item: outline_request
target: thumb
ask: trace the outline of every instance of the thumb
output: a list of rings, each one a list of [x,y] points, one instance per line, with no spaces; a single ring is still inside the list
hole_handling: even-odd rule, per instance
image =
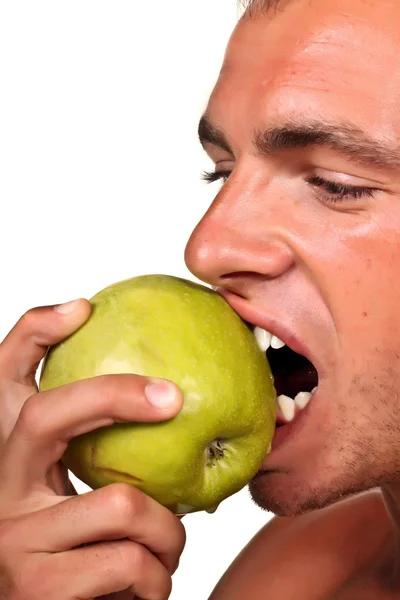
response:
[[[26,385],[34,385],[36,371],[40,362],[44,357],[49,346],[60,342],[77,330],[89,317],[92,308],[88,300],[79,299],[62,305],[33,308],[24,314],[0,345],[0,378],[5,378]]]

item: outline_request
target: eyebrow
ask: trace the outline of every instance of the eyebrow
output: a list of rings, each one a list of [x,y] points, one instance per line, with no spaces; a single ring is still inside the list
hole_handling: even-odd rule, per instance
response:
[[[347,123],[331,123],[320,120],[294,123],[289,121],[262,131],[256,131],[253,142],[256,149],[262,156],[268,157],[281,150],[301,148],[316,146],[329,148],[346,156],[361,165],[383,169],[400,167],[400,153],[397,147],[379,140],[375,140],[355,125]],[[198,133],[201,144],[205,147],[207,143],[221,148],[233,155],[231,147],[223,130],[212,124],[208,116],[203,115],[199,123]]]

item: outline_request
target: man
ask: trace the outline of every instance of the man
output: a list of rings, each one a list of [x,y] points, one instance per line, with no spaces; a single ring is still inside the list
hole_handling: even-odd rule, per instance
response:
[[[271,452],[249,487],[256,503],[278,515],[249,543],[213,591],[212,600],[275,598],[305,600],[383,599],[400,597],[399,545],[400,511],[400,413],[398,396],[400,369],[399,277],[400,237],[400,132],[399,105],[400,7],[397,0],[262,0],[253,3],[231,37],[221,74],[199,128],[202,144],[215,163],[215,173],[206,177],[224,179],[220,193],[191,236],[186,251],[187,266],[198,277],[217,288],[242,317],[288,346],[285,357],[298,353],[308,359],[308,378],[280,364],[279,424]],[[184,545],[184,527],[176,517],[137,490],[118,484],[74,498],[58,461],[72,436],[117,421],[153,421],[167,419],[179,412],[183,397],[173,384],[130,375],[104,377],[37,394],[33,374],[49,345],[66,337],[88,318],[89,304],[84,299],[61,307],[36,309],[27,313],[1,344],[0,355],[3,448],[0,469],[2,492],[0,503],[0,588],[3,599],[83,599],[114,593],[119,600],[136,596],[148,600],[163,600],[169,596],[171,579]],[[308,404],[292,404],[286,387],[307,394]],[[301,389],[310,380],[317,384],[312,390]]]

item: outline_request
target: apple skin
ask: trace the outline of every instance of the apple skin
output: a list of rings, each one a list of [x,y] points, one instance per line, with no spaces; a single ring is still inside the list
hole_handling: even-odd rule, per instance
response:
[[[220,295],[205,286],[168,275],[144,275],[113,284],[91,298],[92,313],[88,321],[66,340],[50,349],[42,368],[40,390],[44,391],[75,381],[106,374],[127,373],[170,379],[180,387],[184,396],[184,407],[177,416],[163,423],[116,424],[84,434],[71,440],[63,458],[65,465],[80,479],[93,489],[117,482],[126,482],[139,488],[175,513],[180,514],[202,510],[212,511],[226,498],[243,488],[256,473],[269,450],[275,427],[276,394],[266,355],[261,351],[251,330]]]

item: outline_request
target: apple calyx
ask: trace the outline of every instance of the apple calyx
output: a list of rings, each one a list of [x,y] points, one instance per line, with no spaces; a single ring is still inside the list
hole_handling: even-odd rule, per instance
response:
[[[207,457],[206,466],[210,467],[215,466],[218,460],[224,458],[225,454],[223,445],[221,439],[215,439],[208,445],[206,450],[207,452]]]

